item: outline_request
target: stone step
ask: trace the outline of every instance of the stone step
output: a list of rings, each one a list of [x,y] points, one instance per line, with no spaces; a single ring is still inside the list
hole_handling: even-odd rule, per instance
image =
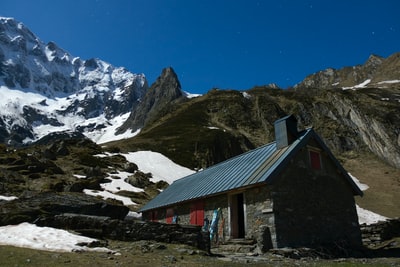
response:
[[[212,244],[212,250],[216,253],[222,253],[226,252],[237,253],[251,253],[255,251],[257,247],[256,243],[254,240],[244,239],[232,239],[222,244]]]

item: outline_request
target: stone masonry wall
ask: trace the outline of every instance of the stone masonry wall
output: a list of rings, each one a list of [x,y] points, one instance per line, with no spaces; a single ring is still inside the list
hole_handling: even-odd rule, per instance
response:
[[[294,247],[305,246],[310,247],[325,246],[356,247],[361,246],[361,234],[353,194],[350,185],[338,171],[336,167],[326,154],[321,153],[322,168],[316,171],[310,167],[310,160],[307,148],[302,148],[295,157],[289,164],[289,166],[274,182],[271,189],[274,202],[275,224],[277,247]]]
[[[397,219],[393,219],[369,225],[363,224],[361,226],[362,239],[363,245],[370,248],[374,248],[383,242],[391,239],[395,237],[400,237],[400,218],[395,218]]]
[[[275,235],[276,237],[274,223],[273,203],[271,197],[271,193],[267,185],[260,186],[260,187],[248,189],[245,193],[245,200],[247,217],[247,223],[246,238],[256,240],[259,248],[264,252],[272,248],[274,242],[276,245]]]
[[[202,232],[200,226],[173,224],[167,224],[155,222],[141,222],[116,220],[108,217],[81,215],[79,214],[64,214],[37,221],[38,225],[58,228],[63,229],[72,230],[94,238],[105,238],[126,241],[153,240],[159,242],[185,244],[210,252],[210,242],[208,232]]]

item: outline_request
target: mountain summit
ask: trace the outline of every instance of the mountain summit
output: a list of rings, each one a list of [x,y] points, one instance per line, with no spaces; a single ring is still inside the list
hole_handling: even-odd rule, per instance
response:
[[[163,69],[161,74],[147,92],[140,103],[132,111],[128,119],[120,129],[120,133],[129,129],[135,131],[141,128],[146,124],[149,124],[160,116],[162,111],[168,109],[168,106],[172,105],[176,102],[183,99],[184,95],[181,89],[181,86],[175,71],[170,67]]]
[[[396,53],[386,58],[375,55],[371,55],[363,65],[352,66],[339,69],[329,68],[315,73],[308,76],[300,83],[294,86],[297,89],[307,89],[318,88],[331,89],[335,88],[348,89],[354,89],[368,87],[384,88],[391,87],[395,87],[400,88],[400,53]]]
[[[0,107],[2,111],[0,115],[0,125],[3,129],[0,133],[0,141],[11,143],[25,143],[36,140],[53,131],[80,131],[95,139],[101,139],[102,133],[101,129],[115,125],[117,117],[128,114],[148,89],[147,80],[143,74],[134,74],[121,67],[115,67],[110,64],[99,59],[82,60],[78,57],[75,57],[52,42],[45,44],[26,27],[21,23],[11,18],[0,17]]]

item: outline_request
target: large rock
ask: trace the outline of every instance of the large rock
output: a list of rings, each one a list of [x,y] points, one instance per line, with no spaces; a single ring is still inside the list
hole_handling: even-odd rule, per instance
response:
[[[41,218],[52,217],[59,214],[68,213],[102,216],[106,216],[115,219],[124,219],[129,211],[127,207],[123,206],[119,201],[110,202],[91,196],[80,193],[65,192],[61,193],[48,192],[26,197],[7,202],[0,203],[0,225],[17,224],[23,222],[28,222],[33,223],[41,219]]]

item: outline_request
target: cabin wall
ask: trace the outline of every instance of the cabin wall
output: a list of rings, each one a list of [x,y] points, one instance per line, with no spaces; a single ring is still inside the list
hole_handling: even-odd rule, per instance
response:
[[[156,221],[164,223],[172,223],[167,221],[167,210],[172,209],[174,215],[176,215],[178,219],[178,223],[184,225],[188,225],[193,224],[191,220],[191,212],[193,212],[193,209],[200,201],[202,206],[202,216],[201,220],[197,220],[197,225],[204,226],[204,220],[208,219],[210,224],[213,217],[214,210],[219,209],[219,231],[222,235],[223,240],[227,239],[227,234],[229,230],[228,221],[228,196],[225,194],[216,196],[205,199],[195,200],[191,202],[181,203],[175,206],[157,209],[156,211],[148,211],[143,213],[143,219],[147,221],[152,221],[152,214],[156,214]]]
[[[273,207],[275,215],[275,237],[277,247],[293,247],[306,246],[311,247],[331,245],[345,247],[349,246],[353,247],[361,245],[361,236],[353,193],[350,185],[337,169],[336,165],[332,162],[326,153],[320,151],[321,169],[313,169],[309,151],[310,147],[303,147],[290,162],[287,169],[275,181],[272,187]],[[311,142],[311,146],[316,145]]]
[[[273,202],[271,195],[270,187],[264,184],[264,185],[246,190],[245,195],[246,217],[246,238],[256,240],[258,245],[260,249],[264,252],[276,246],[275,221],[273,210]]]

